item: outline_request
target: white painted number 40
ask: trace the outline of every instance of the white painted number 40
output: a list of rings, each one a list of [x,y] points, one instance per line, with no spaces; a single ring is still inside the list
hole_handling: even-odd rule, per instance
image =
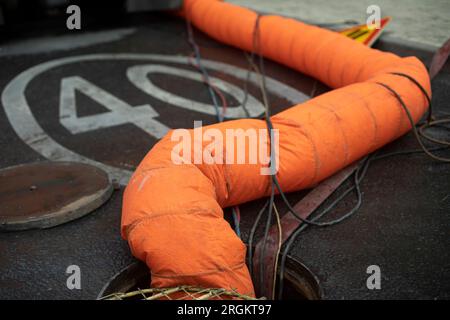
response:
[[[157,139],[161,138],[171,129],[156,119],[159,115],[149,104],[138,106],[133,106],[79,76],[72,76],[61,79],[60,103],[59,107],[61,124],[73,134],[77,134],[114,126],[130,123],[135,125]],[[188,99],[158,87],[147,77],[149,73],[160,73],[184,78],[194,81],[202,82],[201,75],[193,71],[160,65],[149,64],[129,67],[126,73],[128,80],[139,90],[159,100],[176,107],[209,115],[215,115],[215,107],[210,104]],[[80,117],[77,113],[76,96],[77,91],[89,97],[106,108],[109,112]],[[239,101],[244,101],[245,94],[239,87],[212,76],[211,81],[225,92],[233,96]],[[256,98],[249,94],[247,98],[247,110],[250,116],[254,117],[262,114],[264,107]],[[240,118],[247,116],[242,106],[227,109],[227,119]]]

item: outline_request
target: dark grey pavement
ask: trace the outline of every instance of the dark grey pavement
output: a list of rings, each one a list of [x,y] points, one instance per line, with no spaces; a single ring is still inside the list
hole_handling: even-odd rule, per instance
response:
[[[292,255],[311,269],[318,278],[326,299],[450,299],[450,233],[450,170],[448,165],[435,162],[422,154],[387,158],[373,163],[362,185],[364,195],[363,206],[355,216],[336,226],[325,228],[308,228],[296,241]],[[121,186],[106,204],[91,214],[72,222],[46,230],[0,233],[0,299],[94,299],[107,280],[133,260],[127,245],[120,237],[120,215],[123,186]],[[193,127],[193,120],[202,120],[204,124],[216,122],[214,116],[178,108],[147,94],[133,86],[126,76],[128,68],[150,62],[131,58],[120,60],[106,59],[74,62],[52,68],[37,74],[27,85],[24,93],[30,110],[37,123],[53,141],[76,154],[114,168],[131,172],[157,139],[133,124],[128,123],[80,133],[72,133],[62,125],[58,110],[62,78],[79,76],[134,107],[149,104],[159,114],[156,119],[170,128]],[[169,16],[152,14],[124,26],[133,30],[119,39],[73,46],[63,51],[41,51],[30,54],[7,54],[0,56],[0,92],[19,74],[36,65],[62,58],[92,54],[117,53],[157,54],[169,56],[188,56],[192,51],[187,43],[184,21]],[[47,158],[29,146],[43,146],[31,138],[25,141],[18,134],[24,127],[18,128],[6,114],[4,104],[0,110],[0,167],[43,160]],[[148,76],[158,87],[195,101],[209,103],[208,92],[200,82],[159,73]],[[204,58],[247,70],[247,64],[242,52],[216,42],[201,34],[195,33]],[[272,62],[267,62],[267,76],[287,85],[297,92],[309,95],[314,84],[314,80]],[[450,65],[448,61],[443,71],[433,82],[433,104],[438,111],[449,113]],[[103,113],[108,110],[92,99],[77,93],[77,116]],[[261,200],[241,206],[243,236],[245,240],[259,207],[263,204]],[[432,52],[380,42],[377,47],[404,55],[417,55],[427,64]],[[69,290],[66,286],[66,267],[74,264],[80,266],[82,276],[82,290]],[[382,275],[382,290],[368,290],[365,283],[368,275],[365,268],[374,264],[380,266]],[[408,135],[384,148],[381,152],[418,148],[412,134]],[[293,105],[288,99],[273,93],[270,97],[274,113]],[[239,77],[212,69],[210,74],[241,88],[244,83]],[[157,63],[195,72],[195,69],[185,64],[164,61]],[[329,218],[338,215],[353,205],[351,196]],[[249,92],[259,100],[258,87],[250,84]],[[299,192],[288,196],[293,202],[299,199],[305,192]],[[232,108],[238,104],[235,98],[227,95]],[[61,159],[61,154],[55,153],[48,158]],[[278,203],[278,208],[285,213],[284,204]],[[71,34],[64,34],[69,43]]]

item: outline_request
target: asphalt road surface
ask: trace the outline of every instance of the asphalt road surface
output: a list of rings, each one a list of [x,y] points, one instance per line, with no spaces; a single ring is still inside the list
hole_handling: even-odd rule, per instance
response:
[[[0,233],[0,299],[94,299],[110,277],[135,260],[119,233],[122,192],[131,172],[161,135],[171,128],[193,127],[193,121],[201,119],[205,125],[216,121],[208,95],[195,68],[189,65],[190,48],[187,42],[184,21],[170,16],[149,14],[130,21],[120,30],[107,29],[74,34],[49,32],[48,37],[19,39],[3,44],[0,56],[0,91],[3,97],[0,112],[0,167],[45,160],[68,160],[92,163],[105,169],[120,185],[108,202],[91,214],[72,222],[46,230]],[[327,228],[308,228],[297,240],[291,254],[309,268],[318,279],[325,299],[421,299],[450,298],[450,240],[448,227],[450,223],[450,172],[448,165],[435,162],[424,154],[388,158],[374,162],[361,186],[364,196],[362,207],[355,216],[338,225]],[[225,89],[230,108],[239,116],[239,105],[248,65],[242,52],[214,41],[197,31],[196,38],[211,76],[216,77]],[[314,85],[314,80],[275,63],[266,61],[270,100],[274,113],[307,99]],[[450,66],[449,62],[433,82],[433,104],[438,113],[449,113]],[[416,55],[428,64],[432,51],[380,41],[377,48],[403,55]],[[247,240],[249,229],[264,200],[241,205],[243,239]],[[370,290],[366,287],[367,269],[372,264],[381,268],[381,290]],[[68,290],[66,268],[77,264],[81,270],[81,290]],[[404,150],[419,147],[412,135],[408,134],[379,152]],[[249,85],[249,107],[256,115],[263,112],[257,85],[252,80]],[[350,196],[329,218],[340,214],[353,205],[354,200]],[[298,201],[306,192],[289,194],[291,202]],[[278,207],[284,214],[286,207],[277,198]],[[328,90],[319,83],[318,93]]]

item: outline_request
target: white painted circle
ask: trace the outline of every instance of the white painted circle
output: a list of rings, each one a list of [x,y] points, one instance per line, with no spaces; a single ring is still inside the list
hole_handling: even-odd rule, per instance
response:
[[[26,86],[37,76],[53,68],[73,63],[84,61],[129,60],[146,61],[150,60],[162,62],[188,64],[190,58],[181,56],[169,55],[124,53],[118,54],[106,53],[104,54],[92,54],[62,58],[39,64],[24,71],[15,77],[4,89],[1,97],[5,112],[13,128],[21,139],[28,145],[43,156],[54,161],[78,161],[95,165],[108,172],[111,178],[117,180],[121,185],[126,185],[132,173],[131,171],[107,165],[83,156],[61,145],[49,136],[38,123],[29,106],[25,94]],[[294,104],[302,103],[308,99],[307,95],[270,77],[266,77],[267,88],[271,93],[284,98]],[[202,62],[205,68],[219,71],[242,80],[246,80],[248,71],[225,63],[203,59]],[[255,73],[251,72],[250,82],[257,84],[257,78]]]

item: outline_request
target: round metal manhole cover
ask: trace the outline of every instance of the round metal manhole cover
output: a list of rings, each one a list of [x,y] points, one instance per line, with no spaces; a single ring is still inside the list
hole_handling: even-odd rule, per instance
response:
[[[52,227],[75,219],[84,216],[100,206],[111,196],[113,188],[107,173],[96,167],[86,164],[70,162],[42,162],[15,166],[0,170],[0,231],[10,231]]]

